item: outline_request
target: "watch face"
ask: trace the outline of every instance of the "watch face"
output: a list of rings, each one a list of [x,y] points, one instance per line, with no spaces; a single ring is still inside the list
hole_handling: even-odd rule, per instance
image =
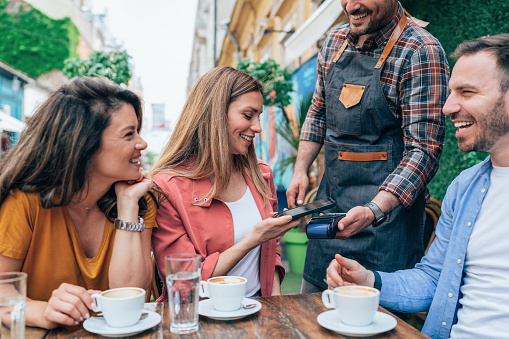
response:
[[[382,224],[387,218],[386,214],[385,216],[384,214],[383,216],[375,220],[372,225],[374,226],[372,227],[376,227]]]

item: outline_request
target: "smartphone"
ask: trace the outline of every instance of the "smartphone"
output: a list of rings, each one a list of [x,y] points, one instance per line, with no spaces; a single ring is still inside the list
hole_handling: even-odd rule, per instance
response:
[[[284,215],[288,215],[292,216],[292,220],[294,220],[303,217],[303,216],[329,209],[334,206],[335,202],[332,198],[327,198],[321,200],[315,201],[311,203],[303,205],[281,212],[277,213],[274,217],[279,217]]]

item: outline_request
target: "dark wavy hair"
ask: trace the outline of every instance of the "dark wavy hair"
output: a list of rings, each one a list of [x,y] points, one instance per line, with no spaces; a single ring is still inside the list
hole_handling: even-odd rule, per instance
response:
[[[50,94],[48,99],[40,106],[29,121],[17,144],[0,163],[0,204],[17,189],[24,192],[39,193],[42,207],[47,208],[69,205],[76,194],[85,188],[90,173],[92,156],[100,149],[102,132],[109,126],[112,114],[124,104],[132,105],[137,117],[139,133],[142,123],[142,110],[140,98],[134,93],[102,78],[77,77]],[[97,204],[100,210],[112,221],[117,215],[116,197],[113,185]],[[147,209],[147,200],[143,197],[139,202],[141,216],[145,214]]]
[[[461,42],[451,55],[454,59],[458,60],[461,56],[475,54],[482,51],[492,53],[497,59],[497,67],[499,71],[501,92],[504,93],[509,89],[509,34],[501,34],[483,37],[478,39]]]

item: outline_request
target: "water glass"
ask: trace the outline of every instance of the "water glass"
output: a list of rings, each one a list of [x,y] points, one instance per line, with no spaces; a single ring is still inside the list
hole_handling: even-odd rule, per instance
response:
[[[198,330],[198,321],[199,319],[198,306],[199,299],[198,294],[198,288],[201,276],[201,256],[194,254],[173,254],[165,257],[166,276],[166,280],[169,297],[170,323],[170,328],[171,332],[181,334],[192,333]]]
[[[6,327],[10,327],[10,339],[23,339],[25,335],[25,317],[26,295],[26,282],[27,274],[20,272],[9,272],[7,273],[0,273],[0,330],[3,330],[2,319],[11,319],[6,325]]]

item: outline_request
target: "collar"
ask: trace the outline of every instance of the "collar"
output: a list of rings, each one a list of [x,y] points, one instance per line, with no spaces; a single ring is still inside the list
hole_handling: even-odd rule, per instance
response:
[[[379,46],[383,46],[387,42],[395,28],[396,28],[399,21],[404,14],[402,5],[398,1],[398,9],[395,16],[393,18],[388,24],[376,33],[368,38],[364,43],[360,51],[369,51],[374,49]],[[354,46],[358,39],[350,34],[350,28],[348,28],[347,38],[349,45]]]

